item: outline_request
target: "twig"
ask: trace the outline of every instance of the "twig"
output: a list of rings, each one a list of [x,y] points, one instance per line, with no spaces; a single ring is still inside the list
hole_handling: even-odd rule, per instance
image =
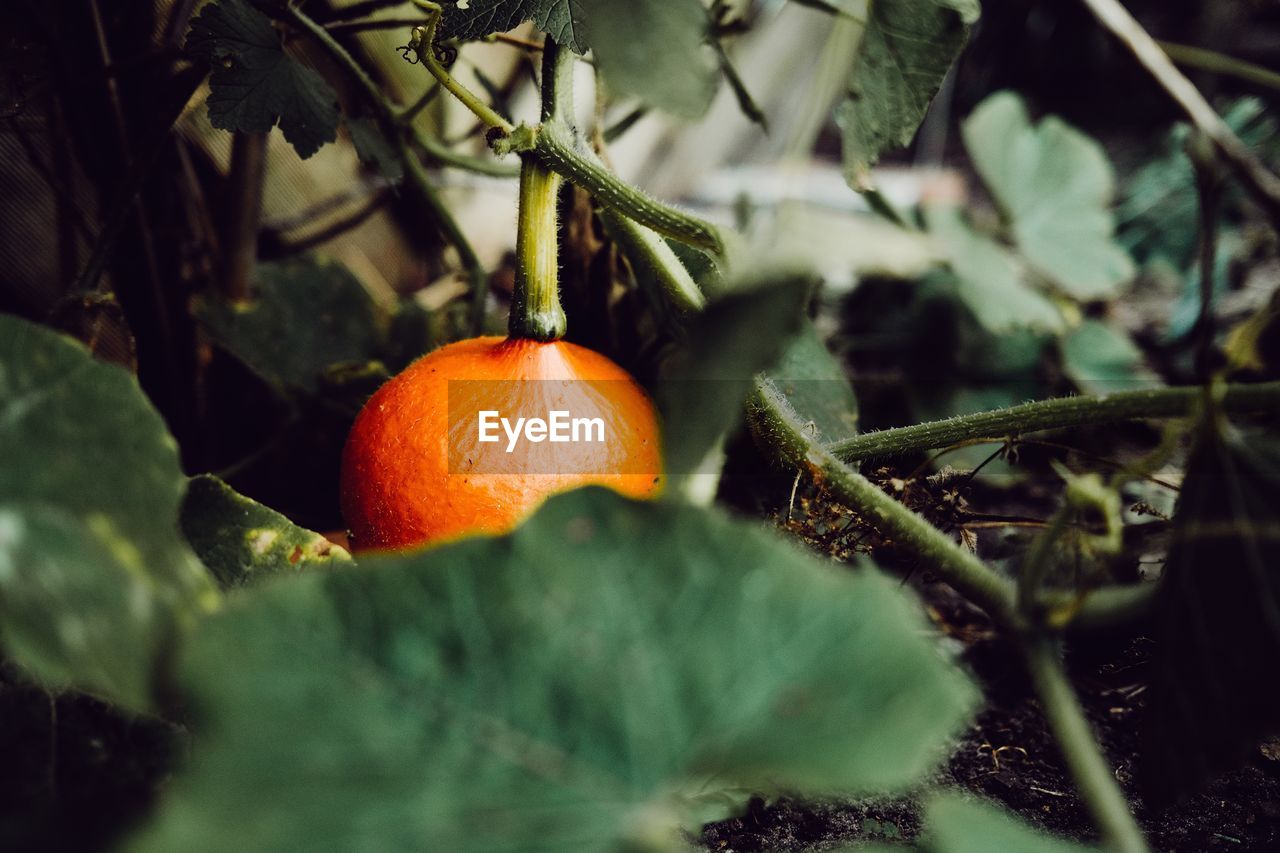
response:
[[[385,206],[391,195],[388,190],[383,189],[370,197],[354,212],[335,221],[312,233],[291,241],[282,241],[277,254],[284,256],[300,253],[321,245],[360,225]]]
[[[1206,135],[1258,205],[1264,209],[1276,228],[1280,229],[1280,181],[1236,135],[1196,88],[1175,66],[1169,57],[1118,0],[1082,0],[1102,26],[1123,43],[1154,79],[1181,108],[1195,127]]]
[[[1147,853],[1148,846],[1096,738],[1064,670],[1054,643],[1043,637],[1024,637],[1021,644],[1027,667],[1044,713],[1079,792],[1111,853]]]
[[[1197,130],[1193,130],[1187,141],[1188,154],[1192,163],[1197,194],[1199,221],[1199,313],[1195,326],[1197,339],[1195,363],[1198,378],[1203,384],[1211,380],[1214,331],[1213,303],[1215,287],[1220,180],[1215,159],[1205,137]]]
[[[1050,399],[992,411],[859,435],[830,445],[829,450],[846,462],[908,454],[981,438],[995,442],[1022,433],[1090,424],[1094,425],[1139,419],[1178,417],[1190,414],[1202,398],[1202,390],[1197,386],[1123,392],[1102,396],[1081,396]],[[1222,401],[1226,413],[1280,412],[1280,380],[1266,383],[1228,385]]]

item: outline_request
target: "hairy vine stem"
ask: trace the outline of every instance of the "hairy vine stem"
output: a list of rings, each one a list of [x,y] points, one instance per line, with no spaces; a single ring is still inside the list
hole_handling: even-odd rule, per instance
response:
[[[1180,417],[1191,413],[1203,398],[1203,390],[1199,385],[1124,392],[1101,396],[1082,396],[1058,398],[1028,403],[1003,409],[859,435],[830,445],[828,450],[845,462],[902,455],[977,439],[997,441],[1031,431],[1150,418]],[[1234,384],[1226,387],[1222,403],[1226,413],[1280,412],[1280,381],[1252,384]]]

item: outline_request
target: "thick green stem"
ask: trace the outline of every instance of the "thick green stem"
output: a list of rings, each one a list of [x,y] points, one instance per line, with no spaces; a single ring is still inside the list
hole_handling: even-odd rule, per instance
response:
[[[592,195],[600,204],[634,220],[661,234],[682,242],[708,250],[719,255],[723,253],[723,242],[717,227],[695,216],[658,201],[618,178],[596,160],[579,149],[575,135],[565,123],[553,120],[543,122],[536,134],[531,153],[545,166],[557,172]]]
[[[1113,853],[1147,853],[1147,844],[1096,738],[1062,666],[1054,643],[1047,638],[1030,637],[1023,640],[1024,657],[1044,713],[1079,792],[1103,837],[1107,849]]]
[[[566,333],[566,318],[559,300],[558,285],[558,201],[562,180],[558,174],[547,169],[528,153],[522,153],[517,240],[517,272],[509,323],[510,337],[546,341],[557,340]],[[544,42],[542,70],[541,113],[544,120],[554,119],[569,122],[573,121],[573,54],[561,49],[549,35]]]
[[[557,202],[561,180],[559,175],[546,169],[529,155],[523,155],[520,183],[517,241],[517,271],[509,322],[509,337],[546,341],[562,338],[566,330],[566,318],[559,300],[558,287],[558,261]]]
[[[1203,390],[1197,386],[1114,393],[1103,396],[1082,396],[1052,399],[981,413],[860,435],[830,445],[829,449],[844,461],[896,456],[979,439],[998,441],[1027,432],[1083,425],[1093,425],[1138,419],[1180,417],[1189,414],[1202,398]],[[1223,400],[1224,411],[1230,414],[1261,412],[1280,412],[1280,382],[1228,385]]]

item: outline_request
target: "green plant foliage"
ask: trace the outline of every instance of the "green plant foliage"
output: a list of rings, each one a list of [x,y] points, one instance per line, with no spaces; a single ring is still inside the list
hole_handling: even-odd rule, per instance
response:
[[[685,345],[664,365],[664,375],[655,395],[664,423],[679,427],[664,429],[664,451],[666,470],[679,475],[695,471],[723,434],[738,424],[756,373],[774,364],[784,351],[790,338],[801,330],[810,289],[808,280],[786,277],[771,284],[740,288],[713,302],[689,323]]]
[[[983,801],[968,799],[952,794],[934,796],[926,805],[924,819],[926,830],[920,846],[924,853],[993,853],[997,850],[1024,853],[1089,853],[1093,848],[1048,835],[1031,827],[999,808]]]
[[[192,22],[186,43],[187,53],[212,65],[208,103],[210,123],[216,128],[249,133],[265,133],[278,124],[287,139],[304,159],[312,155],[325,143],[336,141],[339,112],[336,93],[317,72],[289,58],[282,49],[280,37],[269,18],[244,0],[219,0],[206,6]]]
[[[574,0],[571,4],[576,17],[580,14],[580,32],[592,48],[601,72],[612,94],[634,96],[679,116],[696,117],[705,112],[715,92],[719,71],[714,55],[707,46],[708,17],[699,0]]]
[[[909,144],[929,105],[966,40],[970,26],[978,19],[981,10],[977,0],[880,0],[870,3],[861,41],[847,85],[847,96],[837,108],[836,119],[843,133],[843,150],[846,178],[855,189],[866,188],[868,170],[884,151]]]
[[[1129,255],[1113,240],[1113,219],[1109,208],[1114,192],[1114,172],[1104,152],[1094,140],[1052,116],[1033,126],[1021,97],[1011,92],[1000,92],[984,100],[962,125],[964,140],[971,159],[1007,220],[1019,249],[1033,267],[1068,295],[1084,300],[1112,297],[1135,272]]]
[[[376,169],[379,175],[391,182],[397,183],[403,180],[404,174],[403,162],[375,121],[367,118],[348,120],[347,125],[352,143],[361,162]]]
[[[348,553],[319,534],[295,525],[281,514],[238,493],[217,477],[201,474],[190,481],[181,509],[181,528],[189,543],[224,589],[239,587],[271,575],[349,564],[351,559]]]
[[[957,207],[931,205],[924,209],[926,223],[954,275],[954,293],[984,329],[995,336],[1022,329],[1044,332],[1061,332],[1066,328],[1061,312],[1048,298],[1025,281],[1022,268],[1008,250],[973,230]]]
[[[503,32],[529,20],[560,43],[581,54],[591,49],[612,93],[633,96],[679,115],[691,117],[703,114],[710,102],[719,75],[715,57],[707,46],[708,16],[700,0],[497,0],[474,0],[465,6],[446,5],[443,33],[453,38],[474,39],[496,32]]]
[[[184,482],[173,440],[130,374],[117,367],[97,362],[77,343],[43,327],[0,314],[0,447],[6,448],[0,474],[0,634],[7,655],[46,683],[90,690],[137,711],[150,707],[152,663],[176,629],[219,601],[213,583],[181,539],[176,524]]]
[[[1274,687],[1275,660],[1280,659],[1280,471],[1280,450],[1273,436],[1241,433],[1214,418],[1206,418],[1199,427],[1173,522],[1173,536],[1156,603],[1155,630],[1157,644],[1151,688],[1145,777],[1157,798],[1171,798],[1196,789],[1217,773],[1237,765],[1264,735],[1280,730],[1280,694]]]
[[[805,321],[776,367],[765,372],[767,376],[799,415],[812,423],[815,437],[824,444],[839,441],[857,434],[858,410],[856,398],[843,365],[827,348],[812,323]]]
[[[266,380],[279,387],[316,394],[327,369],[336,364],[377,360],[385,339],[385,330],[367,290],[340,264],[303,259],[258,265],[256,272],[254,297],[248,302],[230,302],[212,296],[197,303],[195,312],[214,340]]]
[[[197,721],[192,764],[135,848],[142,851],[415,849],[556,850],[684,849],[680,831],[720,815],[742,790],[899,791],[929,770],[973,706],[975,688],[933,649],[915,604],[892,581],[871,570],[832,569],[759,528],[716,512],[659,502],[638,503],[591,488],[555,498],[511,537],[473,540],[416,554],[370,560],[355,570],[306,574],[250,590],[199,633],[179,664]]]
[[[1061,339],[1062,370],[1083,392],[1100,394],[1159,385],[1157,378],[1145,365],[1142,352],[1127,334],[1104,322],[1090,319],[1084,322]]]

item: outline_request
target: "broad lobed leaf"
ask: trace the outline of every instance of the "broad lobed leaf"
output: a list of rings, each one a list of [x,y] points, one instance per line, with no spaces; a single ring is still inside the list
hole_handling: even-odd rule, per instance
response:
[[[336,141],[339,116],[337,95],[317,72],[286,56],[270,19],[244,0],[219,0],[206,6],[192,22],[186,43],[187,52],[213,65],[208,102],[210,123],[216,128],[249,133],[265,133],[278,124],[287,139],[304,159],[312,155],[325,143]]]
[[[929,769],[972,707],[976,691],[932,646],[915,605],[893,582],[870,569],[852,571],[826,566],[754,525],[686,506],[633,502],[593,488],[555,498],[515,534],[501,539],[475,539],[416,554],[370,560],[356,569],[306,574],[247,590],[196,637],[180,663],[180,681],[192,698],[198,747],[156,821],[134,845],[134,850],[359,849],[616,850],[642,842],[648,850],[683,846],[680,831],[718,815],[740,790],[850,792],[900,790]]]
[[[1115,296],[1120,285],[1131,279],[1135,267],[1129,256],[1113,239],[1114,223],[1110,208],[1114,193],[1114,173],[1099,143],[1051,115],[1033,126],[1021,97],[1011,92],[1000,92],[984,100],[963,124],[963,139],[972,161],[1009,222],[1016,244],[1031,265],[1068,295],[1085,300]]]

